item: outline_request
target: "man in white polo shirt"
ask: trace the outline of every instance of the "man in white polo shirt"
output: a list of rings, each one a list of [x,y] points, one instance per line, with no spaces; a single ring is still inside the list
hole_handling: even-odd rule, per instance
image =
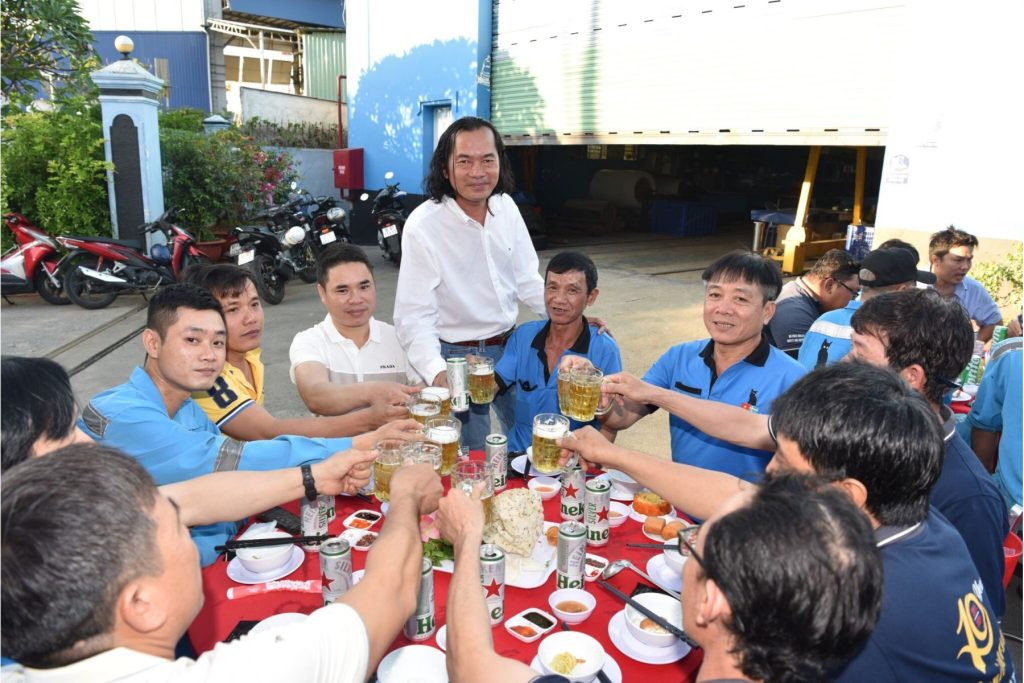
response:
[[[403,415],[407,398],[422,381],[407,361],[405,353],[398,342],[394,327],[373,318],[376,305],[376,293],[371,264],[364,251],[354,244],[336,244],[321,253],[317,263],[318,293],[328,313],[322,322],[296,335],[290,348],[291,376],[305,404],[312,412],[322,415],[336,415],[370,406],[385,404],[395,407],[396,417]]]

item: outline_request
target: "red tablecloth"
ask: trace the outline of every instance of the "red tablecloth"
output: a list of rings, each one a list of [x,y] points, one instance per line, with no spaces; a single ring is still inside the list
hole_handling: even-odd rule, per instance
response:
[[[309,613],[322,605],[321,594],[277,592],[231,600],[226,599],[227,588],[241,585],[226,577],[227,563],[219,561],[203,570],[205,604],[189,629],[189,637],[198,654],[205,652],[224,639],[240,620],[261,620],[276,613],[296,612]],[[595,596],[598,603],[594,612],[585,622],[571,627],[596,638],[621,667],[625,681],[637,681],[649,677],[661,681],[693,681],[703,655],[697,649],[678,662],[666,665],[650,665],[633,660],[613,646],[608,633],[608,622],[623,607],[622,603],[594,583],[586,583],[585,588]],[[587,549],[611,561],[625,557],[644,571],[648,560],[660,551],[625,547],[627,542],[649,542],[638,522],[628,519],[624,524],[611,530],[609,543],[605,547]],[[506,586],[505,613],[509,617],[529,607],[537,607],[549,612],[548,595],[555,590],[555,577],[553,573],[542,586],[532,590]],[[525,644],[512,636],[499,624],[492,631],[495,649],[503,655],[529,664],[536,654],[541,639]],[[339,496],[337,500],[337,516],[330,526],[330,533],[337,534],[343,530],[341,523],[351,512],[363,508],[380,509],[379,503],[368,504],[359,498]],[[440,571],[434,571],[437,629],[445,623],[445,607],[450,574]],[[307,553],[305,562],[286,579],[299,581],[320,578],[318,553]],[[633,572],[624,570],[609,581],[628,595],[638,583],[647,583]],[[558,495],[544,503],[545,520],[560,522]],[[354,571],[364,568],[366,553],[352,550]],[[413,644],[399,634],[391,649]],[[522,487],[526,484],[521,478],[509,478],[509,487]],[[287,507],[297,513],[298,502]],[[437,645],[432,637],[424,644]]]

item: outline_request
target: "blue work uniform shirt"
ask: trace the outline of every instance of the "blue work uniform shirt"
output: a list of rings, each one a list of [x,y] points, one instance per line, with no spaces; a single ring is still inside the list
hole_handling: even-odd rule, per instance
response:
[[[1022,348],[1022,341],[1019,337],[1005,340],[992,346],[989,360],[966,422],[969,427],[992,432],[1000,432],[995,481],[1003,497],[1006,508],[1022,504],[1022,430],[1022,374],[1024,370],[1024,352]]]
[[[583,316],[583,328],[573,345],[563,353],[555,363],[555,373],[549,372],[544,344],[550,332],[551,321],[532,321],[519,326],[507,342],[504,354],[495,367],[495,375],[501,391],[513,385],[518,385],[515,395],[515,421],[509,437],[509,448],[513,451],[524,451],[532,442],[532,420],[538,413],[560,413],[557,392],[557,369],[563,356],[575,355],[584,357],[607,375],[622,371],[620,351],[616,343],[608,334],[599,335]],[[575,429],[585,424],[570,419],[570,428]],[[596,419],[590,423],[600,430],[600,422]]]
[[[835,363],[848,354],[852,347],[852,331],[851,318],[862,302],[854,298],[846,307],[824,313],[814,321],[806,333],[800,346],[797,358],[800,363],[809,371]]]
[[[96,395],[82,412],[77,425],[99,443],[116,448],[137,459],[147,470],[158,485],[180,482],[217,471],[232,470],[273,470],[321,461],[336,452],[351,449],[351,438],[313,438],[285,436],[269,440],[242,442],[224,436],[190,397],[186,399],[174,416],[168,416],[161,394],[147,373],[141,368],[135,368],[127,382]],[[203,566],[212,563],[217,555],[213,548],[231,538],[238,530],[234,522],[193,527],[189,530],[199,549]]]
[[[653,385],[692,396],[746,408],[764,414],[770,413],[772,402],[805,373],[804,368],[794,359],[769,344],[764,336],[750,355],[732,365],[719,377],[716,372],[714,357],[714,340],[710,339],[689,342],[672,347],[647,371],[642,380]],[[676,415],[670,415],[670,432],[673,461],[731,474],[739,477],[763,472],[773,452],[742,447],[711,437]]]

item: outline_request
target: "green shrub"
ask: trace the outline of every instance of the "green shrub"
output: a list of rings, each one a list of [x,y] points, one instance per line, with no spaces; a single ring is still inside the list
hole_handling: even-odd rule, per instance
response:
[[[169,129],[196,132],[203,132],[203,120],[209,116],[205,111],[188,107],[182,107],[176,109],[165,111],[161,111],[159,115],[159,124],[161,129]]]
[[[981,283],[992,296],[1001,308],[1019,312],[1022,304],[1022,286],[1024,286],[1024,245],[1019,245],[1016,249],[1005,254],[1000,260],[980,263],[972,268],[970,275]]]
[[[320,124],[303,122],[284,125],[259,119],[255,117],[241,124],[240,128],[243,133],[252,137],[255,142],[264,146],[313,148],[320,149],[334,149],[338,147],[337,132],[337,124],[326,126]]]

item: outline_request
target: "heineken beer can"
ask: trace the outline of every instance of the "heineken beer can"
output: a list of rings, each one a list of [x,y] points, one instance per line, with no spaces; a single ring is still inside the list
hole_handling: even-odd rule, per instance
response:
[[[433,566],[431,560],[427,558],[423,558],[420,583],[415,612],[404,625],[403,632],[406,638],[413,641],[423,641],[428,639],[435,633],[435,608],[433,574]]]
[[[1003,325],[998,325],[994,328],[991,340],[992,345],[1000,342],[1006,339],[1008,334],[1008,330],[1007,326]]]
[[[608,543],[609,535],[609,523],[608,519],[610,495],[610,484],[606,478],[595,478],[586,483],[585,504],[585,510],[587,533],[587,544],[591,546],[603,546]]]
[[[505,489],[507,485],[508,447],[508,439],[504,434],[497,433],[488,435],[485,439],[485,461],[491,465],[493,475],[494,491],[496,493]]]
[[[563,520],[583,521],[584,517],[585,489],[585,474],[578,464],[573,467],[564,471],[561,479],[560,494],[560,513]]]
[[[328,521],[329,522],[334,520],[336,516],[336,498],[332,495],[319,495],[320,503],[325,509]]]
[[[302,497],[300,506],[301,532],[302,536],[326,535],[328,531],[328,511],[327,506],[323,501],[324,496],[318,496],[312,500]],[[302,543],[304,551],[309,553],[318,552],[321,544],[316,542]]]
[[[351,550],[349,542],[343,538],[330,538],[322,544],[320,550],[320,563],[322,586],[323,605],[327,605],[333,603],[348,591],[352,585],[352,567]]]
[[[481,583],[485,593],[485,599],[492,627],[499,624],[504,620],[505,566],[505,555],[502,549],[492,544],[486,544],[481,547],[480,553],[481,571]]]
[[[465,357],[454,357],[446,360],[446,367],[449,390],[451,394],[451,412],[466,412],[469,408],[468,375],[468,366]]]
[[[586,537],[587,527],[578,521],[566,521],[560,524],[558,530],[556,582],[556,588],[584,588],[584,570],[587,541]]]

